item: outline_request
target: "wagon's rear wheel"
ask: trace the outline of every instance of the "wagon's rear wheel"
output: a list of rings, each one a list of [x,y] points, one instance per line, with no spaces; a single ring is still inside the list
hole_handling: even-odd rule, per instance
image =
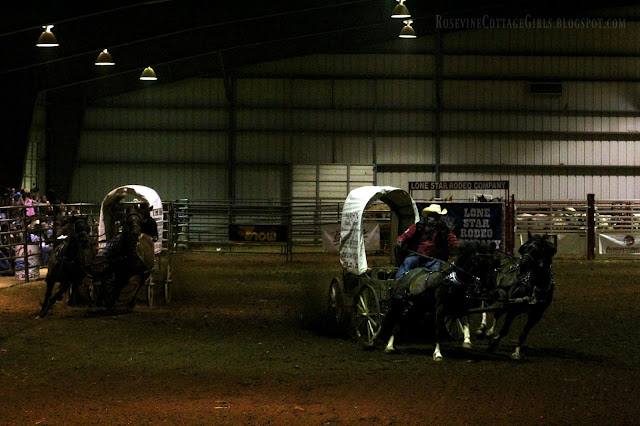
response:
[[[358,339],[365,347],[372,347],[375,343],[376,339],[380,333],[382,326],[382,317],[379,299],[374,289],[368,285],[363,285],[357,293],[354,302],[354,322],[355,332]]]
[[[343,328],[345,319],[344,298],[344,291],[341,283],[338,278],[333,278],[330,284],[328,292],[327,319],[327,327],[332,331],[338,331]]]

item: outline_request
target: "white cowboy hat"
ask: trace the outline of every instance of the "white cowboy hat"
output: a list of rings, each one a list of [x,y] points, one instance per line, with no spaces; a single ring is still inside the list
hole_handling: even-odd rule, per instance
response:
[[[440,205],[436,204],[432,204],[427,207],[426,207],[421,211],[422,216],[426,216],[430,213],[435,213],[440,215],[444,215],[447,213],[447,209],[442,209]]]

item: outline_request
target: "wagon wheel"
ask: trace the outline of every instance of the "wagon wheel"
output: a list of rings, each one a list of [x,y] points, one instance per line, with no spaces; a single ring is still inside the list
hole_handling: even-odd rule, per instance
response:
[[[354,321],[354,325],[357,338],[365,347],[372,347],[382,328],[382,316],[380,306],[379,299],[374,289],[369,285],[364,285],[358,292],[355,298],[353,311],[355,316]]]
[[[453,341],[462,341],[464,337],[463,334],[462,326],[458,318],[454,316],[450,315],[446,315],[444,319],[444,324],[447,331]]]
[[[340,280],[337,278],[333,278],[330,284],[328,294],[327,319],[327,325],[330,330],[338,330],[342,328],[345,320],[344,297],[344,292]]]

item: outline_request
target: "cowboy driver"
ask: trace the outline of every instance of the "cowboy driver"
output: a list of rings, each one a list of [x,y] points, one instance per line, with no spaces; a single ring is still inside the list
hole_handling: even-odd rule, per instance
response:
[[[459,247],[459,241],[441,218],[448,212],[437,204],[432,204],[421,211],[421,220],[412,225],[402,234],[398,237],[396,246],[401,249],[408,250],[409,254],[396,272],[397,279],[411,269],[419,266],[434,270],[440,270],[442,264],[438,260],[447,261],[450,253]]]

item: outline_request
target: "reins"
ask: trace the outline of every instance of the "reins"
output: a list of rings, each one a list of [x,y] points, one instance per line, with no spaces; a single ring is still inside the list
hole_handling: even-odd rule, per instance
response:
[[[448,266],[452,269],[457,272],[462,272],[470,277],[476,281],[480,281],[480,278],[467,271],[460,267],[452,263],[423,254],[407,249],[405,249],[408,253],[413,254],[426,259],[434,261],[439,262]]]

